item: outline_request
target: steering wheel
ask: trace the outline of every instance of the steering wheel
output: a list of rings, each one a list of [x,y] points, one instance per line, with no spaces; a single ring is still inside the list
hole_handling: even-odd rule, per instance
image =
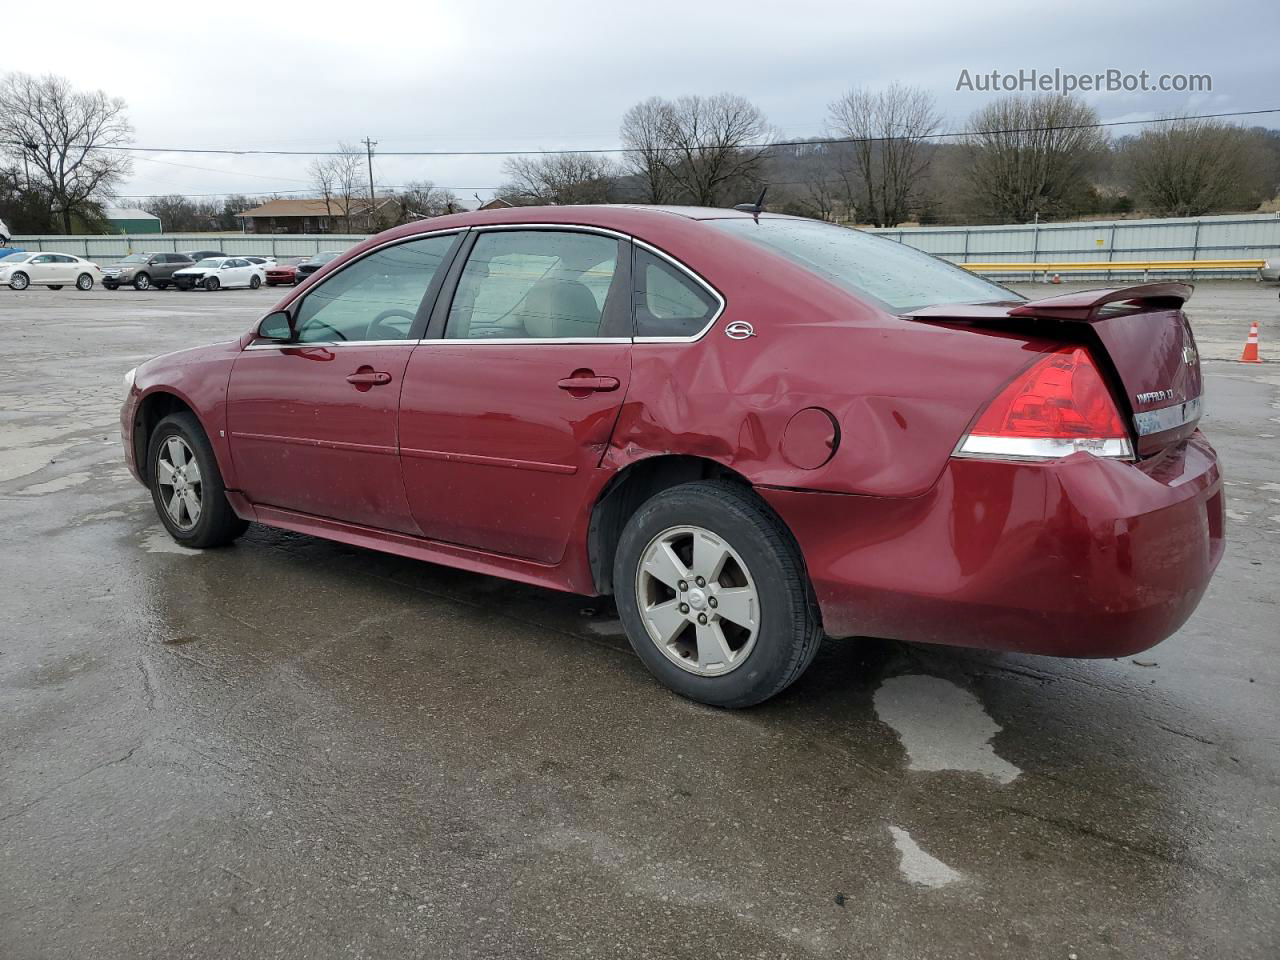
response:
[[[403,331],[384,322],[392,317],[401,317],[407,319],[411,327],[416,319],[416,313],[402,308],[392,308],[381,312],[375,316],[369,325],[366,336],[371,340],[401,340],[407,338],[407,330]]]

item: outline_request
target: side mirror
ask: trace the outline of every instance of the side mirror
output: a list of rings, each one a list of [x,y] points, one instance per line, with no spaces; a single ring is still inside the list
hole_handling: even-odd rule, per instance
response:
[[[283,310],[268,315],[260,322],[257,333],[258,338],[279,342],[287,342],[293,340],[293,332],[289,314]]]

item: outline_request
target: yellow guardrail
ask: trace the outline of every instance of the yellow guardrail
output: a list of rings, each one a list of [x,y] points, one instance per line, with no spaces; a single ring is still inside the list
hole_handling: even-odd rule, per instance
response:
[[[972,262],[957,264],[967,270],[980,273],[1024,272],[1049,274],[1075,272],[1086,272],[1141,271],[1145,275],[1149,272],[1245,269],[1261,270],[1267,263],[1262,259],[1224,259],[1206,260],[1099,261],[1079,262]]]

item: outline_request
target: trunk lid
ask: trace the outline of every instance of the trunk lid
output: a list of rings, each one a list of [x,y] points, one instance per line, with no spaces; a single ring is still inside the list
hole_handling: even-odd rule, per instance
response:
[[[1055,329],[1064,341],[1089,341],[1097,363],[1109,368],[1121,412],[1130,420],[1138,456],[1150,456],[1194,434],[1201,414],[1202,379],[1196,342],[1182,308],[1194,289],[1187,283],[1164,282],[1071,293],[1060,296],[1017,303],[937,305],[914,311],[906,318],[920,321],[1032,330],[1039,335],[1054,336]]]

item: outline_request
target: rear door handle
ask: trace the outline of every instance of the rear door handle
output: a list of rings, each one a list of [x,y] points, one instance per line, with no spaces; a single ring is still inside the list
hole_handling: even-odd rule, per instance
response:
[[[382,385],[390,383],[392,379],[391,375],[385,372],[369,371],[363,371],[350,374],[346,378],[347,382],[358,385]]]
[[[576,376],[559,380],[557,385],[560,389],[568,391],[583,391],[608,392],[618,389],[620,385],[619,380],[613,377],[585,376]]]

